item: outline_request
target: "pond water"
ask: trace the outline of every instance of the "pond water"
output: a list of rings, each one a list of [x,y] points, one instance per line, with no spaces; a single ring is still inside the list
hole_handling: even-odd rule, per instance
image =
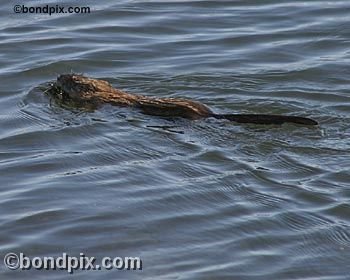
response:
[[[59,6],[89,6],[90,14],[14,14],[11,1],[1,2],[0,45],[0,180],[0,257],[12,252],[30,257],[61,256],[64,252],[73,257],[82,253],[99,261],[104,257],[141,257],[142,271],[77,270],[72,274],[59,270],[10,270],[0,263],[0,279],[320,279],[350,279],[350,54],[350,1],[259,1],[255,0],[243,1],[75,1],[60,1]],[[280,126],[239,125],[233,122],[209,119],[195,121],[147,116],[134,109],[105,106],[93,112],[63,108],[43,93],[43,87],[62,73],[74,72],[108,80],[113,86],[130,92],[160,97],[184,97],[204,102],[217,113],[266,113],[305,116],[318,120],[321,125],[312,128],[289,124]],[[57,1],[40,0],[20,2],[28,7],[58,5]]]

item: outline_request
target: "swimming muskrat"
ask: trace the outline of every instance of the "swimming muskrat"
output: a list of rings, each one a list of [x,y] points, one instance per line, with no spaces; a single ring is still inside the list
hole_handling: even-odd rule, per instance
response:
[[[82,75],[74,74],[63,74],[58,77],[56,83],[52,84],[51,92],[61,95],[61,98],[68,99],[79,104],[93,104],[97,105],[103,103],[107,103],[118,106],[131,106],[139,109],[144,113],[150,115],[169,117],[180,117],[190,119],[196,119],[213,117],[219,119],[226,119],[240,123],[269,124],[282,124],[286,122],[307,125],[317,125],[317,122],[309,118],[294,116],[273,115],[259,114],[216,114],[210,110],[207,106],[199,102],[186,99],[174,98],[159,98],[130,94],[112,87],[107,81],[89,78]]]

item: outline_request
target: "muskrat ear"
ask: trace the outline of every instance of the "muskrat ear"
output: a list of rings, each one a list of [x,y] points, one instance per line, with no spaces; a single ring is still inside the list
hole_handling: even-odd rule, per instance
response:
[[[60,74],[59,76],[58,74],[57,80],[67,80],[71,78],[75,79],[74,78],[74,74]]]

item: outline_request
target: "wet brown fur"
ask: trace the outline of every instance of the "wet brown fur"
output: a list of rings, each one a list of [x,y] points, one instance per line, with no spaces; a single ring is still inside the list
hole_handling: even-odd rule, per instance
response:
[[[197,119],[210,117],[214,117],[218,119],[226,119],[237,122],[242,123],[271,124],[281,124],[287,122],[309,125],[316,125],[317,122],[308,118],[293,116],[270,115],[258,114],[231,114],[225,115],[215,114],[205,105],[199,102],[186,99],[174,98],[157,98],[140,95],[130,94],[112,87],[107,81],[89,78],[81,75],[73,74],[65,74],[59,76],[55,85],[66,97],[78,103],[93,104],[107,103],[119,106],[129,106],[139,108],[144,114],[168,117],[181,117],[191,119]]]

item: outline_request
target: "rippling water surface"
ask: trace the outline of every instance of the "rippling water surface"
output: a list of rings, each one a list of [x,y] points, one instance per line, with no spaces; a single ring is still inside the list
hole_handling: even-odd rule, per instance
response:
[[[77,257],[80,253],[97,258],[135,256],[143,260],[143,271],[75,271],[72,276],[65,271],[10,271],[1,264],[0,279],[196,279],[350,279],[350,65],[350,1],[131,1],[67,1],[59,3],[65,6],[90,6],[91,14],[66,14],[49,15],[31,14],[14,14],[12,3],[1,3],[0,44],[0,179],[0,254],[24,252],[29,257],[60,256],[64,252]],[[60,107],[43,94],[43,85],[63,73],[72,71],[106,79],[116,87],[132,92],[163,97],[188,97],[205,103],[218,113],[234,112],[288,114],[312,117],[320,122],[320,127],[312,128],[293,125],[273,126],[243,125],[210,119],[197,121],[165,119],[143,115],[135,110],[106,106],[92,113]],[[57,5],[56,1],[21,1],[28,6]]]

